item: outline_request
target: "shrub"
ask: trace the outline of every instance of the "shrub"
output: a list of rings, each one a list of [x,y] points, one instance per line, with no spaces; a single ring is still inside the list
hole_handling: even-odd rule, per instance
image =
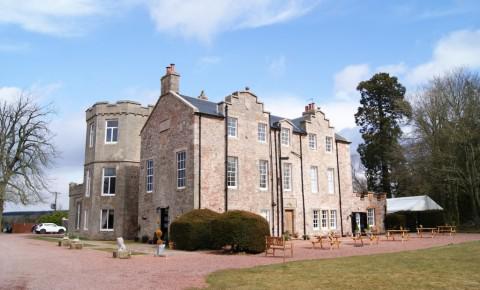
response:
[[[170,226],[170,235],[171,239],[175,244],[175,249],[187,250],[191,251],[201,249],[213,249],[212,226],[212,221],[219,217],[220,214],[207,209],[196,209],[198,210],[193,210],[177,218]]]
[[[256,214],[245,211],[235,210],[224,213],[212,223],[212,229],[214,236],[214,247],[219,248],[225,246],[231,246],[232,251],[238,252],[243,251],[251,253],[259,253],[265,251],[265,237],[270,235],[268,222],[262,217]]]
[[[147,243],[149,241],[149,237],[147,235],[143,235],[141,239],[142,243]]]
[[[68,218],[68,212],[64,211],[57,211],[50,214],[44,215],[38,218],[37,223],[55,223],[56,225],[63,226],[62,219],[63,218]]]

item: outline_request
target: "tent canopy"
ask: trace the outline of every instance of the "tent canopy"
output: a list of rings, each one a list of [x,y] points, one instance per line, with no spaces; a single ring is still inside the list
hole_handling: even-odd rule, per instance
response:
[[[387,214],[402,211],[419,211],[440,210],[444,209],[429,197],[426,195],[422,196],[415,196],[396,198],[391,198],[387,199]]]

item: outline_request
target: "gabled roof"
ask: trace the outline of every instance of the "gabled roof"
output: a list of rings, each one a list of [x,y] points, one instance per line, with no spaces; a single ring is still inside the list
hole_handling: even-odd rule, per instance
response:
[[[194,107],[198,109],[198,113],[199,113],[216,117],[224,117],[223,113],[218,111],[218,103],[210,101],[183,95],[178,94],[179,96]],[[302,129],[301,122],[303,121],[303,117],[292,119],[274,115],[270,115],[270,125],[272,128],[275,127],[275,123],[285,120],[292,124],[294,134],[295,133],[302,134],[306,134],[306,131]],[[335,140],[341,142],[350,143],[347,139],[338,134],[335,134]]]

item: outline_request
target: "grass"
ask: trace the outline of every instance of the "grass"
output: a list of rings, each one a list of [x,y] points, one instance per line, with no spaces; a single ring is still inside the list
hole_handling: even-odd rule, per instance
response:
[[[218,271],[208,276],[207,281],[210,289],[480,289],[480,241],[409,252],[319,260],[292,262],[284,264],[261,266],[247,269]]]

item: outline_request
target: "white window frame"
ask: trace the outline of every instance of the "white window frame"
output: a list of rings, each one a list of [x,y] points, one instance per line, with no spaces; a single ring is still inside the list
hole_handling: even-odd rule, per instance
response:
[[[337,229],[337,211],[335,210],[330,210],[329,223],[330,229]]]
[[[239,188],[238,187],[238,182],[239,184],[238,175],[238,157],[234,156],[228,156],[227,159],[227,187],[233,189]],[[233,162],[233,167],[232,165]]]
[[[89,124],[89,148],[92,148],[94,146],[95,138],[95,123],[93,122]]]
[[[86,208],[84,211],[84,221],[83,230],[88,230],[88,211]]]
[[[330,136],[326,136],[325,141],[325,152],[329,153],[333,152],[333,138]]]
[[[232,138],[236,138],[238,135],[238,119],[234,117],[227,117],[227,129],[228,137]]]
[[[154,172],[154,163],[153,159],[150,159],[146,160],[146,178],[145,183],[146,181],[146,192],[149,193],[153,192],[153,188]]]
[[[312,224],[313,230],[320,230],[319,214],[319,210],[318,209],[314,209],[313,212]]]
[[[176,185],[177,189],[182,189],[186,188],[186,180],[187,182],[186,175],[186,165],[187,157],[186,152],[187,151],[184,150],[176,152]],[[181,176],[182,174],[183,172],[183,176]],[[182,158],[183,155],[183,160]]]
[[[91,193],[91,174],[89,169],[87,169],[85,175],[85,197],[90,197]]]
[[[282,170],[283,188],[284,191],[292,191],[292,164],[290,163],[283,163],[282,166],[283,166]]]
[[[328,168],[327,171],[327,193],[330,194],[334,194],[335,192],[335,172],[334,168]]]
[[[259,189],[262,190],[267,190],[268,188],[268,161],[266,160],[259,160],[259,166],[258,164],[259,174]]]
[[[102,170],[102,189],[101,196],[115,196],[117,187],[117,172],[116,167],[104,167]],[[108,192],[110,192],[112,182],[112,178],[115,178],[115,192],[113,193],[105,193],[105,178],[107,178],[109,179],[108,186]],[[113,176],[105,176],[105,170],[108,169],[114,169],[115,171],[115,175]]]
[[[320,225],[322,229],[328,229],[329,223],[328,219],[329,215],[329,211],[327,210],[321,210],[320,214],[320,221],[321,221]]]
[[[311,190],[312,193],[318,193],[319,189],[318,178],[318,167],[316,166],[311,166],[310,171]]]
[[[100,231],[105,232],[109,232],[114,231],[115,224],[115,220],[114,213],[115,213],[114,209],[101,209],[100,212]],[[103,228],[103,224],[102,215],[103,211],[107,211],[107,216],[106,214],[107,220],[107,228]],[[113,211],[113,218],[114,216],[113,226],[112,228],[108,228],[109,221],[110,211]]]
[[[118,119],[111,119],[105,121],[105,144],[114,144],[118,143],[119,135],[119,123]],[[116,121],[118,126],[114,127],[115,126],[109,127],[108,122],[112,122],[110,121]],[[113,135],[113,132],[116,131],[116,140],[113,140],[114,133]],[[109,141],[109,135],[111,135],[111,139],[113,139]],[[109,133],[110,132],[112,133]]]
[[[367,223],[370,227],[374,227],[375,225],[375,208],[368,208],[367,211]]]
[[[76,216],[75,225],[75,229],[78,230],[80,229],[81,221],[81,202],[77,202],[76,205]]]
[[[266,143],[267,141],[267,128],[268,130],[267,124],[263,123],[258,123],[257,134],[257,140],[261,143]]]
[[[317,135],[312,133],[308,134],[309,149],[310,148],[312,150],[317,150]]]
[[[290,129],[288,128],[282,127],[281,130],[281,145],[284,146],[290,146]]]

